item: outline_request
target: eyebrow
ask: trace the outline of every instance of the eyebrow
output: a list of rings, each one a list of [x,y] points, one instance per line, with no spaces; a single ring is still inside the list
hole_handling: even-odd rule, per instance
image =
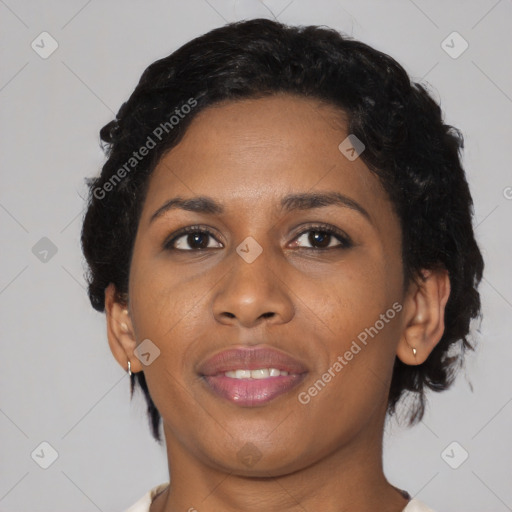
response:
[[[372,222],[370,215],[361,205],[354,200],[338,192],[319,192],[315,193],[306,193],[290,194],[281,199],[281,210],[287,212],[299,210],[308,210],[333,205],[349,208],[358,212],[364,216],[368,221]],[[224,205],[207,196],[200,196],[186,199],[179,197],[174,198],[167,201],[152,214],[149,223],[164,215],[168,211],[174,209],[180,209],[204,214],[217,215],[222,215],[225,211]]]

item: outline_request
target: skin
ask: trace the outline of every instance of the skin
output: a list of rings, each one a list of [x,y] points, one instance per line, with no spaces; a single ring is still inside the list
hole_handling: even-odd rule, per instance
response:
[[[444,310],[450,290],[447,272],[425,271],[425,284],[403,286],[400,221],[378,179],[359,158],[350,162],[337,147],[348,135],[342,111],[313,99],[282,94],[261,99],[226,102],[197,114],[180,143],[165,155],[152,174],[136,237],[131,267],[128,305],[116,302],[113,284],[106,289],[107,332],[112,353],[125,370],[130,359],[132,372],[144,371],[150,392],[162,418],[172,485],[154,500],[150,512],[287,511],[361,512],[376,509],[385,512],[400,512],[408,503],[386,479],[382,467],[382,440],[387,401],[395,355],[410,366],[424,362],[444,332]],[[259,345],[274,346],[307,364],[308,376],[300,386],[260,407],[240,407],[210,393],[196,372],[199,362],[229,347]],[[298,393],[308,390],[366,328],[372,326],[396,301],[403,307],[307,405],[298,402]],[[289,193],[337,191],[353,199],[369,213],[369,219],[353,208],[334,205],[288,212],[279,209],[281,198]],[[226,212],[216,215],[173,209],[150,223],[151,215],[170,198],[204,196],[223,204]],[[183,251],[163,249],[163,244],[180,228],[197,224],[213,228],[214,238],[202,237],[207,249],[200,252],[185,234],[177,244]],[[312,240],[311,225],[321,221],[348,234],[354,245],[342,248],[334,235],[327,239],[328,250]],[[149,338],[161,352],[151,364],[145,367],[134,354],[137,344]],[[250,235],[264,251],[249,265],[235,249]],[[236,455],[243,447],[262,457],[250,467]]]

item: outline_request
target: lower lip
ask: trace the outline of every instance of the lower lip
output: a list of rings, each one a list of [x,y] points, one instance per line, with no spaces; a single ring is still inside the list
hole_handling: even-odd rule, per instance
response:
[[[284,376],[280,376],[263,379],[235,379],[221,374],[213,376],[203,376],[204,380],[213,392],[235,404],[240,406],[251,407],[265,404],[277,397],[288,392],[297,386],[304,380],[306,373]]]

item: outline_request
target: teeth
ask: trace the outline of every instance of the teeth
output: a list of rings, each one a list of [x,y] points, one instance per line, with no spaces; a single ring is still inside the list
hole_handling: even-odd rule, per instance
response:
[[[284,376],[290,375],[288,371],[281,371],[277,369],[273,368],[262,368],[260,369],[251,370],[239,369],[237,370],[224,372],[224,375],[227,377],[239,379],[263,379],[271,377]]]
[[[266,369],[256,369],[258,370],[250,371],[244,371],[244,375],[241,376],[241,378],[245,378],[248,376],[245,374],[249,373],[250,378],[258,379],[262,379],[267,378],[270,376],[270,371]],[[237,373],[237,378],[238,376],[238,370]]]

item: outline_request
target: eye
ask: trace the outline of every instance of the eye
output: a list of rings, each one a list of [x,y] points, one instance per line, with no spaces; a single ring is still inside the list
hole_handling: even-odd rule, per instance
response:
[[[164,249],[170,250],[193,251],[203,250],[213,248],[221,247],[220,244],[213,247],[209,246],[210,238],[215,240],[213,232],[207,229],[196,226],[189,226],[179,231],[168,241],[164,245]],[[189,248],[187,250],[187,244]]]
[[[322,224],[311,226],[297,235],[292,243],[292,247],[300,247],[297,243],[308,243],[312,246],[303,248],[309,250],[322,250],[338,248],[345,249],[352,247],[353,243],[347,235],[341,231],[331,226]],[[212,240],[216,241],[214,233],[208,229],[198,226],[190,226],[180,230],[173,235],[171,239],[164,243],[164,249],[168,250],[191,251],[199,251],[209,249],[223,247],[219,242],[213,246],[209,245]],[[337,239],[338,243],[334,243]]]
[[[311,226],[306,230],[302,231],[295,239],[292,246],[296,247],[299,241],[310,243],[312,247],[303,247],[307,250],[314,249],[322,250],[334,248],[342,248],[346,249],[352,247],[353,243],[347,235],[341,231],[328,225],[318,224],[320,225]],[[338,240],[338,244],[334,243],[336,240]]]

